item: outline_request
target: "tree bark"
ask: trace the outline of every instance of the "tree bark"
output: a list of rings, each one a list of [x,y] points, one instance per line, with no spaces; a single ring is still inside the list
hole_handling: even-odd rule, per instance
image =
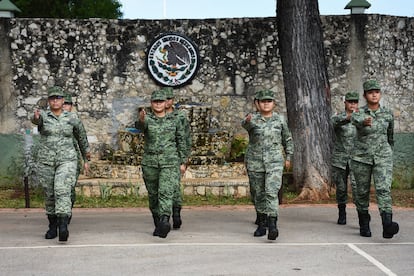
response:
[[[331,169],[332,127],[330,123],[331,110],[330,89],[324,52],[322,24],[320,20],[318,4],[317,0],[277,0],[277,22],[280,54],[282,63],[286,102],[288,117],[288,122],[294,142],[293,171],[293,176],[296,187],[302,189],[298,199],[320,200],[329,197],[329,189],[331,185]]]

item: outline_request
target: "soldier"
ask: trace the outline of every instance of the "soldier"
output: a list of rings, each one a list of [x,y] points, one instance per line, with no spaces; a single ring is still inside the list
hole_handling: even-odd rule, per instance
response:
[[[44,187],[45,197],[45,207],[49,222],[49,229],[45,235],[45,239],[53,239],[59,235],[59,241],[67,241],[69,234],[67,225],[71,212],[72,203],[71,200],[71,191],[75,184],[76,180],[76,172],[78,160],[76,150],[72,139],[76,139],[81,151],[85,164],[85,171],[88,168],[86,155],[89,151],[89,145],[81,122],[75,113],[68,112],[63,110],[64,96],[63,88],[55,86],[48,90],[48,103],[51,110],[45,111],[35,110],[32,122],[37,126],[40,133],[40,137],[37,160],[36,159],[39,183]]]
[[[74,205],[76,200],[76,192],[75,187],[81,171],[82,163],[82,158],[79,146],[76,139],[75,138],[73,139],[74,145],[75,149],[76,147],[78,159],[78,164],[76,172],[76,182],[72,189],[71,193],[72,209]],[[72,97],[69,93],[65,93],[63,106],[63,110],[70,112],[72,112],[73,106]],[[87,152],[86,156],[89,161],[90,159],[90,152]],[[68,224],[70,224],[72,216],[72,214],[71,214],[68,221]],[[81,134],[82,137],[86,137],[86,132]],[[87,162],[85,166],[89,166]],[[85,130],[83,126],[81,129]]]
[[[367,104],[358,111],[352,114],[351,122],[356,126],[357,132],[351,165],[351,169],[354,175],[356,182],[356,205],[358,213],[360,228],[360,235],[366,237],[371,237],[371,232],[369,224],[370,220],[370,216],[368,210],[371,179],[373,177],[379,211],[382,219],[383,231],[383,238],[391,238],[400,231],[398,223],[392,221],[392,207],[391,188],[393,165],[393,146],[394,142],[393,137],[394,120],[392,112],[380,105],[381,91],[379,84],[376,80],[369,80],[363,83],[364,94]]]
[[[258,108],[258,112],[248,114],[242,122],[242,127],[248,131],[249,135],[249,143],[245,157],[245,163],[248,174],[250,186],[253,191],[255,208],[258,215],[258,227],[254,233],[254,237],[266,235],[266,219],[267,217],[268,237],[269,240],[275,240],[278,236],[277,221],[279,200],[278,199],[278,192],[282,183],[283,167],[290,168],[291,155],[293,154],[293,143],[290,131],[283,116],[273,111],[275,105],[273,92],[269,90],[265,90],[257,92]],[[284,153],[287,157],[284,161]]]
[[[183,112],[178,110],[174,108],[174,93],[172,87],[167,87],[163,89],[166,96],[166,113],[171,115],[175,117],[185,130],[186,132],[186,156],[188,161],[189,157],[191,153],[191,144],[192,144],[190,132],[190,128],[189,123],[186,116]],[[179,184],[176,188],[174,192],[173,203],[173,211],[172,215],[173,223],[173,229],[179,229],[182,223],[181,214],[182,202],[181,187],[180,182],[181,184],[181,177],[185,172],[188,166],[180,166],[180,164],[177,164],[177,168],[180,170],[179,179]]]
[[[260,91],[259,91],[255,93],[255,97],[253,103],[255,112],[257,113],[261,113],[259,111],[259,102],[257,98],[259,94]],[[249,189],[250,193],[250,196],[253,203],[255,202],[255,188],[250,185]],[[256,215],[255,224],[258,225],[259,225],[259,215],[256,211]],[[267,227],[267,216],[264,223]]]
[[[339,213],[338,216],[337,224],[344,225],[346,224],[346,204],[348,200],[348,191],[347,187],[348,179],[348,175],[350,178],[353,198],[355,200],[355,181],[352,175],[350,176],[350,159],[354,144],[354,140],[356,131],[355,126],[351,124],[351,117],[352,113],[358,111],[358,105],[359,97],[358,92],[354,91],[346,93],[344,102],[345,106],[345,111],[332,116],[331,121],[332,122],[335,134],[334,151],[332,157],[332,177],[336,187],[336,198]]]
[[[145,110],[140,110],[138,120],[135,124],[135,127],[144,133],[144,152],[141,164],[145,184],[148,191],[149,205],[153,218],[155,227],[153,235],[162,238],[166,238],[171,228],[169,220],[172,212],[173,197],[175,189],[179,184],[179,170],[176,168],[178,163],[181,169],[185,170],[187,156],[186,131],[173,116],[166,116],[165,106],[166,104],[166,97],[163,90],[157,90],[152,93],[151,98],[151,113],[146,114]]]

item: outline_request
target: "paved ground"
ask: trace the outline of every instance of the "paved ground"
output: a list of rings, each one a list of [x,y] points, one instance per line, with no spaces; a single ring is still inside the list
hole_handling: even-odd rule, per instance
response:
[[[151,236],[153,228],[151,215],[147,209],[75,209],[73,221],[70,226],[70,235],[68,243],[60,243],[56,240],[44,240],[44,233],[47,227],[47,221],[43,211],[39,209],[22,209],[18,210],[0,209],[0,275],[7,275],[365,275],[414,275],[414,209],[394,209],[394,219],[400,223],[400,233],[390,240],[383,239],[381,221],[376,207],[372,206],[371,238],[360,237],[355,208],[348,208],[348,225],[340,226],[336,224],[337,208],[333,205],[281,205],[279,224],[280,237],[275,241],[268,241],[266,237],[253,238],[255,213],[251,207],[203,207],[182,209],[184,223],[181,230],[173,230],[166,239]]]

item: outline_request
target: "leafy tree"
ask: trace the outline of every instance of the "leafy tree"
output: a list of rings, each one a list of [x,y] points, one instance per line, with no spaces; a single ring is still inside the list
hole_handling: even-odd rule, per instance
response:
[[[329,197],[329,188],[331,184],[331,162],[332,128],[330,122],[331,111],[330,90],[324,52],[322,27],[317,0],[277,0],[277,21],[279,44],[282,66],[289,126],[292,132],[295,149],[293,160],[293,176],[296,186],[303,188],[298,198],[316,200]]]
[[[29,18],[74,18],[78,19],[97,18],[105,18],[112,19],[121,18],[123,14],[120,10],[122,4],[117,0],[13,0],[14,4],[23,12],[19,13],[16,13],[16,17]]]

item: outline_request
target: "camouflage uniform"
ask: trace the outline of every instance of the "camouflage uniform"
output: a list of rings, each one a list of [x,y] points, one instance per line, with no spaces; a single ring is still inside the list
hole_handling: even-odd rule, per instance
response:
[[[334,151],[332,155],[332,179],[336,186],[336,199],[339,211],[338,221],[337,223],[342,225],[346,224],[346,204],[348,200],[348,176],[350,177],[352,197],[354,201],[356,187],[355,180],[351,171],[350,170],[350,160],[354,144],[356,130],[349,117],[347,111],[345,111],[332,116],[331,120],[334,130],[335,137],[334,147]],[[345,97],[345,104],[350,105],[349,101],[354,101],[358,102],[359,96],[357,92],[353,91],[347,93]]]
[[[181,128],[185,129],[186,134],[185,139],[186,137],[186,151],[185,155],[188,161],[188,159],[191,153],[192,141],[190,131],[190,126],[187,118],[184,112],[181,111],[174,108],[172,112],[167,115],[172,116],[177,120],[177,124],[181,124]],[[179,208],[181,207],[182,203],[181,187],[178,184],[177,188],[174,193],[173,200],[173,206]],[[174,97],[173,89],[170,87],[166,87],[161,90],[165,92],[166,99],[173,99]],[[179,171],[179,181],[181,181],[181,176]],[[178,171],[181,164],[177,164]]]
[[[84,160],[86,160],[86,154],[89,150],[89,146],[84,127],[82,123],[76,114],[69,112],[63,111],[61,115],[57,117],[50,111],[42,111],[39,120],[32,119],[32,122],[37,125],[40,133],[40,139],[37,157],[37,168],[39,181],[45,192],[45,201],[46,213],[49,215],[55,215],[59,216],[66,215],[70,216],[72,204],[71,197],[71,189],[75,186],[76,182],[78,163],[77,152],[73,142],[74,137],[76,139],[81,151]]]
[[[352,157],[351,168],[355,177],[356,183],[356,198],[355,202],[358,212],[361,236],[371,237],[371,233],[369,225],[370,217],[368,210],[371,179],[373,177],[377,201],[382,220],[384,238],[391,238],[399,231],[399,227],[398,223],[392,221],[392,207],[391,188],[393,169],[393,148],[394,142],[393,138],[394,120],[393,115],[391,111],[381,106],[376,110],[370,110],[367,106],[360,108],[359,112],[353,113],[351,120],[356,127],[356,139]],[[363,83],[365,98],[368,93],[379,93],[380,88],[376,80],[370,80]],[[369,116],[373,118],[371,126],[364,124],[364,120]]]
[[[363,106],[359,112],[353,114],[352,119],[352,123],[357,127],[357,138],[355,142],[354,153],[352,157],[352,167],[357,185],[357,198],[356,202],[357,210],[362,211],[367,211],[369,206],[369,196],[371,180],[371,176],[373,176],[379,211],[392,212],[391,186],[393,169],[393,134],[394,122],[393,115],[390,110],[382,107],[375,111],[369,110],[367,106]],[[364,126],[363,121],[368,115],[374,118],[372,126]]]
[[[73,137],[73,143],[75,148],[77,152],[78,162],[76,172],[76,180],[75,185],[72,189],[71,194],[72,207],[73,207],[76,200],[76,192],[75,187],[81,171],[82,165],[82,161],[83,161],[81,152],[77,141],[75,137]],[[66,105],[67,104],[73,105],[72,98],[72,96],[71,95],[66,93],[64,97],[64,101]],[[81,134],[82,137],[87,137],[86,131],[85,131],[84,127],[82,127],[83,131]],[[68,111],[71,112],[73,111]]]
[[[179,184],[180,175],[177,164],[185,164],[187,160],[187,153],[186,131],[174,116],[158,117],[151,113],[146,114],[144,122],[138,121],[135,123],[135,127],[144,133],[144,152],[141,164],[142,164],[143,176],[146,187],[148,191],[149,203],[149,207],[153,215],[159,217],[166,216],[170,217],[172,210],[172,201],[175,190]]]
[[[293,143],[290,131],[284,117],[274,112],[271,118],[267,119],[263,117],[258,113],[253,113],[250,123],[243,119],[242,126],[249,132],[249,143],[245,157],[245,163],[248,174],[251,192],[254,196],[253,200],[257,213],[278,217],[278,192],[281,187],[284,163],[284,152],[286,155],[286,159],[290,160],[293,150]]]
[[[185,142],[186,147],[185,150],[185,154],[184,152],[186,159],[185,164],[186,164],[191,153],[192,139],[191,141],[190,128],[189,123],[186,116],[183,111],[177,110],[176,109],[168,116],[170,116],[174,117],[176,121],[177,119],[177,124],[181,124],[180,129],[184,129],[185,133]],[[173,200],[173,206],[176,207],[181,207],[182,205],[182,197],[180,184],[179,184],[176,189],[174,193]],[[177,164],[177,168],[179,172],[179,181],[181,181],[181,174],[179,170],[179,168],[181,164]]]
[[[356,130],[354,125],[348,120],[346,112],[343,112],[332,116],[331,121],[334,127],[335,135],[334,151],[332,157],[332,174],[333,180],[336,185],[336,199],[338,204],[346,204],[348,200],[347,183],[348,177],[350,174],[350,170],[349,165],[353,147]],[[355,198],[354,192],[355,190],[355,181],[352,175],[350,176],[353,198]]]

